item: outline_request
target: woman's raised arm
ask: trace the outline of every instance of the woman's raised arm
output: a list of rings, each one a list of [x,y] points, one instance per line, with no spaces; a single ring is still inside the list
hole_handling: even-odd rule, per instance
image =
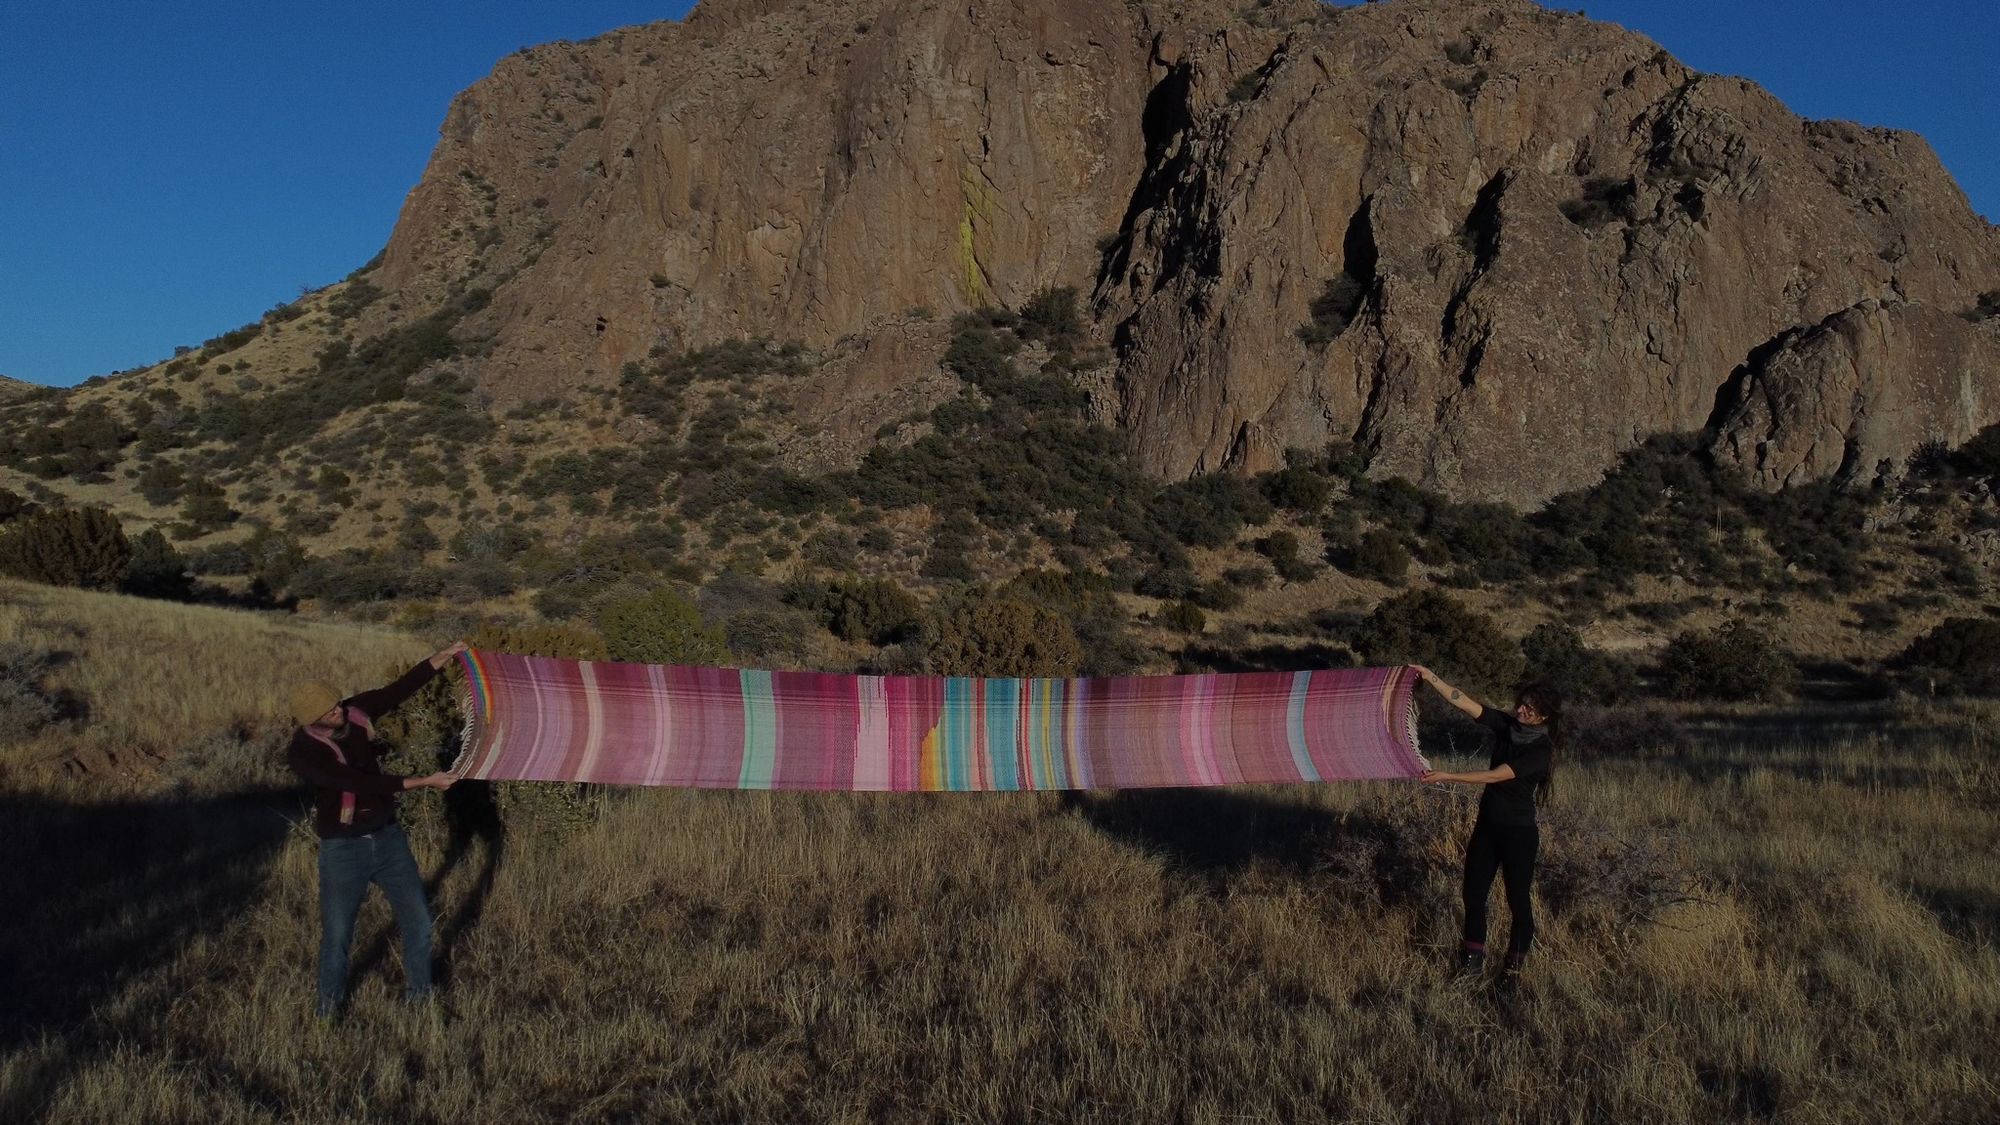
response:
[[[1425,666],[1412,664],[1412,669],[1417,672],[1421,679],[1449,703],[1475,720],[1481,717],[1486,709],[1478,701],[1445,682]]]

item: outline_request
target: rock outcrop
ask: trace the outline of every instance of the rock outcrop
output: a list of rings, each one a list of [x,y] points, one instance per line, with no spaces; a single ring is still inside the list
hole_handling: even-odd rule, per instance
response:
[[[1618,453],[1657,431],[1711,429],[1717,452],[1772,485],[1896,463],[1926,439],[1957,440],[2000,418],[1994,323],[1963,315],[2000,284],[2000,231],[1977,216],[1920,137],[1798,117],[1750,82],[1693,73],[1641,35],[1518,0],[1406,0],[1337,10],[1312,1],[1073,4],[1049,0],[719,0],[671,22],[518,53],[457,100],[376,273],[396,299],[369,309],[377,327],[473,286],[495,291],[470,327],[493,335],[476,375],[503,402],[606,381],[650,352],[748,334],[819,345],[904,331],[916,307],[946,313],[1065,284],[1081,287],[1117,365],[1100,412],[1127,428],[1147,466],[1166,476],[1277,463],[1285,449],[1355,439],[1377,466],[1453,494],[1531,503],[1594,480]],[[841,394],[866,396],[932,375],[921,350],[880,347],[865,372],[842,368]]]

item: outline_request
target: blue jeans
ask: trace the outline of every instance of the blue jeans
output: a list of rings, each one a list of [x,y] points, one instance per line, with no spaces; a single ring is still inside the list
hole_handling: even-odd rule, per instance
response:
[[[371,882],[381,886],[391,907],[402,939],[408,999],[423,999],[431,993],[432,923],[420,874],[403,829],[393,823],[363,837],[321,839],[318,858],[321,935],[317,980],[317,1012],[328,1017],[338,1012],[346,991],[350,948],[358,910]]]

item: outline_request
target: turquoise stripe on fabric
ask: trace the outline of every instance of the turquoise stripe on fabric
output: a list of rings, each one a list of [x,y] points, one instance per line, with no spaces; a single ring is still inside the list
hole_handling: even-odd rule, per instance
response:
[[[1311,681],[1311,672],[1298,670],[1294,675],[1288,706],[1287,741],[1301,780],[1308,782],[1318,782],[1321,776],[1311,758],[1306,738],[1305,717],[1308,691]]]
[[[970,685],[964,677],[948,677],[945,682],[940,751],[944,788],[949,791],[962,791],[966,789],[966,768],[969,696]]]
[[[769,789],[939,791],[1175,786],[1205,783],[1269,783],[1417,777],[1426,769],[1411,722],[1413,673],[1402,667],[1205,676],[1027,680],[914,677],[853,678],[834,675],[599,662],[593,663],[479,651],[464,690],[469,724],[458,768],[478,779]],[[856,715],[856,698],[874,701]]]
[[[744,712],[744,745],[739,787],[745,789],[772,789],[777,753],[777,719],[771,672],[761,670],[741,669],[740,680]]]
[[[1021,789],[1016,760],[1019,699],[1024,681],[1015,679],[999,680],[988,681],[985,706],[986,737],[994,789],[1005,791]]]

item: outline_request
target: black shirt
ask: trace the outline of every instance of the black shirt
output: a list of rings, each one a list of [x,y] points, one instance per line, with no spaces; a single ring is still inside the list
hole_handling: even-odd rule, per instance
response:
[[[316,833],[322,838],[363,836],[396,821],[395,796],[403,790],[403,776],[383,773],[378,760],[389,748],[369,736],[358,723],[349,722],[345,731],[333,737],[340,747],[343,763],[326,744],[302,728],[296,730],[286,756],[293,771],[312,785]],[[432,680],[440,672],[426,659],[390,685],[347,698],[342,705],[361,711],[374,724]],[[351,815],[345,823],[341,820],[345,793],[355,795]]]
[[[1545,728],[1525,726],[1509,713],[1490,707],[1484,709],[1477,722],[1489,731],[1491,749],[1489,769],[1505,764],[1511,766],[1515,775],[1513,779],[1486,784],[1481,795],[1479,820],[1495,825],[1526,826],[1536,824],[1535,785],[1550,774],[1553,748]]]

